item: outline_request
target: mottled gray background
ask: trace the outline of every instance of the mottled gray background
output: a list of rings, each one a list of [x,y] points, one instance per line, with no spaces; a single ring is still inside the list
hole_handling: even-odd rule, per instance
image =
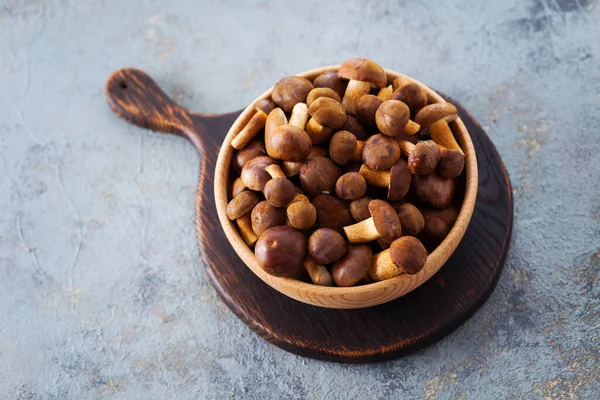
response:
[[[330,398],[412,398],[445,399],[598,398],[600,325],[600,5],[596,0],[458,1],[204,1],[0,0],[0,375],[0,399]],[[505,161],[514,186],[515,222],[510,253],[496,292],[470,321],[439,343],[404,359],[373,365],[339,365],[297,357],[266,343],[241,323],[217,297],[198,258],[193,221],[198,158],[192,146],[180,138],[143,131],[116,118],[105,103],[102,86],[111,71],[133,65],[148,72],[181,104],[205,113],[238,110],[282,76],[341,61],[355,55],[370,57],[387,67],[407,73],[459,99],[486,128]]]

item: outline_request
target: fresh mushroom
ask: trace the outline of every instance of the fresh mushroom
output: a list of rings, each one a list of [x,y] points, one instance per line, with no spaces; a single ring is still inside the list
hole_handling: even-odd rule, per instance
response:
[[[299,175],[302,188],[310,198],[319,194],[329,194],[334,193],[336,183],[341,174],[340,168],[332,161],[328,158],[324,157],[315,157],[302,164]]]
[[[352,217],[356,222],[360,222],[365,220],[371,217],[368,207],[369,204],[372,199],[366,196],[359,199],[355,200],[350,203],[349,209]]]
[[[447,123],[454,121],[458,116],[456,107],[450,103],[443,102],[441,103],[435,103],[424,107],[415,115],[415,122],[421,126],[422,133],[428,131],[431,125],[443,119]],[[441,143],[437,143],[447,147],[452,148]]]
[[[386,100],[377,109],[375,117],[376,125],[381,132],[389,136],[394,136],[402,133],[413,134],[417,133],[420,129],[419,125],[413,121],[410,120],[410,109],[406,104],[398,100]]]
[[[388,188],[387,196],[387,200],[394,201],[401,199],[407,194],[410,188],[412,177],[407,165],[403,160],[399,160],[396,164],[391,167],[389,171],[375,171],[363,164],[360,169],[359,172],[365,179],[367,183],[375,186]]]
[[[265,171],[273,178],[265,184],[263,191],[265,198],[269,203],[275,207],[286,207],[293,199],[296,194],[296,190],[292,182],[289,181],[281,169],[276,163],[265,167]]]
[[[445,178],[455,178],[459,176],[462,172],[464,168],[465,162],[465,158],[460,150],[454,149],[441,148],[441,153],[440,160],[437,167],[437,171],[439,175]]]
[[[349,245],[346,254],[332,266],[331,274],[336,284],[341,287],[348,287],[354,285],[364,277],[372,262],[373,256],[371,246],[362,244],[364,245]]]
[[[376,112],[379,107],[383,102],[383,100],[377,96],[368,94],[363,96],[356,100],[355,105],[355,114],[357,119],[364,124],[372,126],[376,126]]]
[[[274,207],[266,200],[257,204],[253,209],[251,213],[251,225],[252,229],[257,236],[260,236],[263,232],[272,227],[285,225],[286,219],[286,213],[282,208]]]
[[[344,227],[344,231],[350,243],[366,243],[381,238],[384,242],[389,243],[401,236],[402,232],[400,221],[398,216],[393,207],[388,203],[382,200],[372,200],[368,206],[371,217],[356,224]]]
[[[272,275],[282,277],[293,277],[298,275],[303,269],[303,265],[307,255],[307,241],[303,234],[293,228],[285,226],[277,226],[269,229],[262,233],[258,239],[255,246],[255,254],[256,260],[260,267],[266,272]]]
[[[392,94],[391,99],[401,101],[409,107],[411,118],[414,118],[419,110],[420,110],[428,104],[428,96],[426,91],[419,85],[414,82],[406,82],[396,89]]]
[[[405,203],[394,209],[398,214],[401,223],[403,235],[414,236],[418,235],[423,229],[425,224],[424,218],[422,214],[417,207],[409,203]]]
[[[362,150],[365,142],[357,140],[354,134],[346,130],[341,130],[332,136],[329,146],[329,154],[332,160],[339,165],[346,165],[350,160],[358,161],[362,159]]]
[[[449,207],[440,210],[428,207],[420,209],[424,219],[424,229],[420,232],[419,237],[428,247],[433,248],[437,246],[448,234],[458,217],[458,211],[453,207]]]
[[[338,197],[345,200],[355,200],[362,197],[365,193],[367,188],[367,184],[363,176],[356,172],[349,172],[344,174],[337,180],[335,190]]]
[[[233,182],[232,186],[231,197],[233,198],[238,194],[244,190],[246,189],[246,188],[242,181],[240,177],[239,177]]]
[[[316,123],[326,128],[337,130],[343,127],[347,121],[347,113],[339,102],[329,97],[320,97],[313,101],[308,110],[308,112]]]
[[[360,123],[356,117],[352,115],[348,115],[346,124],[342,129],[350,132],[355,135],[358,140],[364,140],[368,138],[370,134],[366,128]]]
[[[227,207],[227,215],[230,220],[236,220],[252,212],[252,210],[260,201],[257,193],[250,190],[245,190],[241,192],[230,201]]]
[[[301,168],[305,161],[291,162],[293,161],[283,161],[281,167],[284,172],[286,176],[290,177],[298,174]],[[313,146],[310,153],[307,158],[307,161],[315,157],[323,157],[327,155],[327,151],[321,147]]]
[[[309,117],[307,104],[303,103],[298,103],[293,107],[289,122],[289,125],[293,125],[302,130],[305,130]]]
[[[238,174],[240,173],[245,163],[253,158],[267,154],[266,151],[264,142],[260,141],[253,141],[247,145],[244,149],[237,152],[233,158],[232,163],[235,169]]]
[[[305,131],[293,125],[278,125],[269,136],[265,138],[267,151],[270,157],[286,161],[304,161],[310,153],[312,147],[310,138]]]
[[[372,279],[376,281],[380,281],[394,277],[402,273],[415,274],[419,272],[425,265],[427,258],[427,252],[424,246],[417,238],[410,236],[404,236],[397,239],[391,243],[390,248],[379,253],[374,256],[368,272]]]
[[[308,79],[295,76],[290,76],[282,79],[274,85],[271,95],[271,98],[274,103],[280,107],[287,113],[291,112],[296,103],[305,102],[308,94],[313,88],[312,84]]]
[[[355,101],[362,96],[370,93],[371,84],[380,88],[386,86],[387,80],[386,74],[382,67],[373,61],[362,58],[351,58],[343,63],[338,70],[338,74],[341,78],[350,79],[342,100],[342,104],[347,113],[351,114],[355,114]]]
[[[342,101],[340,96],[337,92],[330,88],[326,87],[317,87],[310,91],[307,97],[306,103],[309,108],[313,102],[317,99],[321,97],[326,97],[335,100],[339,103]]]
[[[311,204],[306,196],[302,195],[296,195],[291,204],[289,204],[286,211],[287,221],[291,227],[301,230],[307,230],[313,227],[317,218],[317,212],[315,206]]]
[[[304,266],[308,273],[313,284],[321,286],[334,286],[334,281],[326,266],[322,265],[318,263],[310,257],[307,257],[304,263]]]
[[[346,252],[347,248],[345,239],[338,231],[328,228],[321,228],[314,231],[308,240],[308,251],[311,257],[317,262],[324,265],[333,263],[341,258]]]
[[[435,122],[429,126],[429,132],[431,139],[441,146],[448,149],[453,150],[460,151],[464,155],[462,150],[456,140],[448,123],[445,119],[440,119],[439,121]]]
[[[329,88],[335,91],[341,99],[343,97],[346,90],[348,84],[345,80],[340,77],[336,71],[322,73],[322,74],[315,78],[313,84],[315,88]]]
[[[259,101],[255,105],[255,113],[241,131],[235,136],[231,142],[232,147],[238,150],[244,149],[250,142],[265,126],[268,114],[274,108],[274,104],[268,100],[264,99]]]
[[[410,153],[408,157],[408,167],[411,173],[418,175],[428,175],[434,172],[440,160],[441,154],[439,147],[433,140],[425,140],[417,143],[414,148]]]
[[[276,162],[272,158],[265,156],[258,156],[246,162],[243,167],[240,176],[240,178],[245,186],[250,189],[256,191],[262,191],[265,185],[271,178],[269,174],[265,170],[266,167]]]
[[[367,165],[370,168],[377,171],[390,169],[393,165],[397,163],[400,158],[400,149],[398,143],[388,136],[380,134],[377,134],[372,136],[365,142],[362,153],[363,163]]]
[[[254,246],[257,240],[257,236],[253,230],[252,227],[250,214],[246,214],[246,215],[236,220],[236,224],[237,224],[240,235],[247,245],[251,248]]]
[[[317,222],[319,227],[324,228],[330,228],[341,232],[344,228],[344,226],[349,225],[353,222],[348,205],[345,201],[329,195],[322,194],[317,196],[311,201],[316,210],[317,214]]]
[[[416,195],[422,200],[430,204],[435,208],[441,209],[449,206],[454,196],[455,188],[455,184],[454,179],[443,178],[435,172],[429,175],[415,175],[412,179],[412,186],[414,187]]]

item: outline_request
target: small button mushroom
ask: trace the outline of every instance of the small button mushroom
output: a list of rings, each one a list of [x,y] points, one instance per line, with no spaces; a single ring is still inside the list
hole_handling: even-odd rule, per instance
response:
[[[346,252],[347,247],[346,242],[342,235],[338,231],[328,228],[319,228],[308,238],[308,251],[311,257],[317,262],[324,265],[332,263],[340,259]]]
[[[288,161],[304,161],[310,153],[312,147],[310,138],[305,131],[295,126],[287,124],[278,126],[266,140],[266,148],[269,155],[273,158]]]
[[[420,272],[425,265],[427,260],[427,252],[424,246],[417,238],[410,236],[404,236],[391,243],[390,248],[375,255],[369,268],[368,272],[373,280],[378,281],[389,279],[402,273],[413,274]]]
[[[333,264],[331,272],[332,276],[336,284],[341,287],[347,287],[352,286],[361,280],[369,269],[373,258],[373,254],[370,245],[349,245],[345,256]]]
[[[312,203],[316,210],[317,214],[317,222],[319,227],[324,228],[330,228],[341,232],[346,225],[350,225],[353,221],[349,210],[348,204],[342,200],[329,195],[322,194],[315,197],[312,201]]]
[[[239,177],[233,182],[232,187],[231,195],[232,199],[234,197],[241,192],[246,189],[246,188],[241,179]]]
[[[366,181],[362,175],[356,172],[349,172],[339,177],[337,181],[335,189],[338,197],[345,200],[355,200],[361,197],[365,194],[367,187]]]
[[[287,177],[295,176],[299,173],[300,169],[304,163],[304,161],[293,162],[291,161],[283,161],[281,167]],[[321,147],[313,146],[311,152],[307,158],[309,160],[315,157],[323,157],[327,155],[327,151]]]
[[[332,277],[328,270],[325,266],[318,263],[310,257],[307,257],[304,263],[304,266],[308,273],[313,284],[323,286],[333,286],[334,282]]]
[[[428,95],[424,88],[414,82],[407,82],[396,89],[390,99],[402,101],[409,107],[411,118],[414,118],[419,110],[428,105]]]
[[[401,199],[407,194],[410,188],[412,177],[407,164],[403,160],[399,160],[389,171],[374,171],[363,164],[360,169],[359,172],[365,179],[368,184],[379,187],[388,187],[387,200],[394,201]]]
[[[319,194],[329,194],[334,193],[337,180],[341,175],[341,170],[334,162],[327,158],[323,157],[315,157],[302,164],[299,175],[302,188],[310,198]]]
[[[432,140],[442,147],[452,150],[460,151],[464,155],[462,150],[456,140],[448,123],[445,119],[442,119],[436,122],[435,122],[429,126],[429,133]]]
[[[330,142],[329,149],[329,154],[332,160],[339,165],[346,165],[350,160],[358,161],[362,159],[362,150],[365,142],[360,141],[350,132],[346,130],[342,130],[333,135]]]
[[[250,213],[255,206],[259,203],[259,198],[257,193],[249,190],[245,190],[241,192],[230,201],[227,207],[227,215],[230,220],[236,220]]]
[[[308,94],[306,104],[310,107],[313,102],[317,99],[321,97],[325,97],[330,98],[336,100],[339,104],[342,101],[340,95],[331,88],[323,87],[317,87]]]
[[[453,149],[441,148],[441,153],[440,160],[437,167],[437,171],[439,175],[445,178],[455,178],[459,176],[462,172],[464,168],[465,162],[465,158],[460,150]]]
[[[402,229],[402,235],[415,236],[420,233],[423,229],[425,224],[424,218],[418,208],[413,205],[409,203],[405,203],[395,208],[398,214],[401,223]]]
[[[385,201],[376,199],[371,201],[368,206],[371,217],[356,224],[344,227],[344,231],[350,243],[366,243],[381,238],[384,242],[389,243],[401,236],[402,232],[400,221],[398,215],[392,206]]]
[[[236,220],[236,224],[237,224],[240,235],[247,245],[251,248],[254,246],[257,240],[257,236],[253,230],[252,227],[250,214],[246,214],[246,215]]]
[[[273,178],[265,184],[263,191],[266,200],[275,207],[286,207],[293,199],[296,194],[296,190],[292,182],[287,179],[280,167],[276,164],[273,164],[266,167],[265,171]]]
[[[251,190],[262,191],[265,185],[271,178],[269,174],[265,170],[266,167],[276,162],[272,158],[265,156],[258,156],[245,163],[241,172],[240,177],[244,185]]]
[[[292,202],[287,208],[287,220],[290,226],[300,230],[307,230],[313,227],[316,221],[317,217],[316,209],[313,204],[311,204],[306,196],[302,195],[297,195]]]
[[[289,122],[289,125],[295,126],[301,130],[305,130],[309,117],[307,104],[303,103],[298,103],[293,107]]]
[[[245,163],[250,160],[254,158],[259,156],[266,155],[266,151],[264,142],[260,141],[254,141],[249,143],[245,148],[237,152],[233,158],[232,163],[235,169],[238,174],[240,173]]]
[[[369,204],[372,199],[366,196],[359,199],[355,200],[350,203],[349,209],[352,217],[356,222],[360,222],[365,220],[371,217],[368,207]]]
[[[269,229],[262,233],[258,239],[255,246],[255,256],[258,264],[264,271],[272,275],[280,277],[295,277],[304,269],[303,265],[307,255],[307,241],[303,234],[293,228],[285,226],[277,226]]]
[[[262,99],[255,104],[255,113],[241,131],[235,136],[231,142],[232,147],[238,150],[244,149],[250,142],[265,126],[268,114],[274,108],[274,104],[270,100]]]
[[[443,119],[447,123],[455,120],[458,116],[456,107],[450,103],[444,102],[440,103],[436,103],[426,106],[419,111],[415,117],[415,122],[420,125],[423,133],[428,131],[431,125]],[[447,147],[452,148],[441,143],[437,143]],[[440,123],[442,127],[444,123]]]
[[[355,114],[355,101],[362,96],[369,93],[372,85],[380,88],[386,86],[387,82],[387,77],[385,72],[380,65],[371,60],[360,58],[352,58],[343,62],[338,71],[338,75],[342,78],[350,80],[347,87],[342,100],[342,104],[347,113],[351,114]]]
[[[379,97],[372,95],[364,95],[359,98],[356,102],[355,107],[355,114],[358,120],[364,124],[374,126],[376,125],[376,112],[379,107],[383,102]]]
[[[296,103],[305,102],[308,94],[313,88],[312,84],[308,79],[291,75],[290,77],[286,77],[277,82],[273,88],[271,95],[271,100],[280,107],[287,113],[291,112]]]
[[[458,212],[454,207],[450,207],[439,210],[428,207],[420,209],[425,222],[424,228],[418,237],[429,247],[434,248],[442,242],[449,232],[458,217]]]
[[[412,186],[414,187],[416,195],[422,200],[429,203],[434,207],[440,209],[448,207],[453,199],[455,190],[455,184],[454,179],[443,178],[435,172],[429,175],[414,175],[412,181]]]
[[[408,167],[411,173],[418,175],[428,175],[434,172],[440,160],[441,154],[439,147],[434,141],[430,140],[418,142],[408,157]]]
[[[352,115],[348,115],[346,124],[342,129],[350,132],[355,135],[356,138],[363,141],[368,138],[370,134],[366,128],[360,123],[356,117]]]
[[[327,97],[321,97],[313,101],[308,111],[314,121],[322,126],[333,130],[337,130],[343,127],[347,121],[347,116],[345,111],[341,104],[335,100]]]
[[[388,86],[381,89],[380,90],[377,95],[377,97],[383,101],[391,100],[393,92],[393,87],[392,85],[388,85]]]
[[[414,134],[418,132],[421,126],[410,120],[410,110],[406,104],[398,100],[387,100],[380,105],[376,112],[375,119],[377,127],[382,133],[389,136],[393,136],[401,134],[401,133]]]
[[[370,137],[364,144],[362,155],[363,163],[375,171],[387,170],[397,163],[400,158],[400,149],[398,143],[390,137],[381,134],[377,134]]]
[[[322,74],[315,78],[313,84],[315,88],[329,88],[335,91],[341,99],[344,95],[348,82],[341,78],[336,71],[322,73]]]
[[[275,226],[281,226],[285,225],[286,219],[286,214],[283,209],[272,206],[269,202],[265,200],[257,204],[253,209],[251,213],[251,223],[252,229],[257,236],[260,236],[266,230]]]

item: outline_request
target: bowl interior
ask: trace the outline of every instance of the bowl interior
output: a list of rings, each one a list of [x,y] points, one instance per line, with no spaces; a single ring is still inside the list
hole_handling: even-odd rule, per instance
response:
[[[347,309],[373,306],[393,300],[415,289],[432,277],[444,264],[457,247],[465,232],[471,218],[475,204],[478,182],[477,163],[472,141],[466,128],[460,118],[450,124],[457,140],[465,154],[466,185],[464,199],[457,220],[448,235],[436,249],[430,253],[423,269],[415,275],[402,274],[390,279],[365,285],[344,288],[320,286],[290,278],[275,277],[266,273],[257,263],[253,252],[246,244],[238,232],[234,223],[228,219],[226,212],[228,201],[228,181],[234,150],[231,146],[231,141],[246,124],[253,115],[253,105],[256,101],[270,97],[271,87],[248,105],[232,125],[220,149],[215,170],[215,201],[219,220],[230,243],[243,262],[264,282],[280,292],[299,301],[322,307]],[[430,103],[444,101],[438,94],[424,84],[402,74],[386,69],[389,84],[399,76],[405,77],[420,85],[427,91]],[[337,71],[340,66],[328,66],[296,74],[312,81],[317,76],[324,72]]]

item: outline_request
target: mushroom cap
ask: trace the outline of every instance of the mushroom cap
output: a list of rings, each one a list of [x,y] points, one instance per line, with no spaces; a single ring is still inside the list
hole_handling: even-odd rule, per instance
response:
[[[239,177],[235,179],[232,185],[231,196],[233,198],[238,194],[244,190],[247,189]]]
[[[418,175],[428,175],[434,172],[440,160],[441,153],[438,145],[433,140],[419,141],[408,157],[408,167],[411,173]]]
[[[377,127],[382,133],[392,137],[403,132],[410,118],[410,109],[406,104],[398,100],[387,100],[380,105],[376,112],[375,118]]]
[[[340,103],[340,102],[328,97],[320,97],[313,101],[308,111],[312,118],[322,126],[335,130],[342,128],[347,123],[347,117],[346,112]]]
[[[258,204],[259,200],[258,194],[250,190],[244,190],[234,197],[229,203],[227,207],[227,215],[230,220],[235,220],[244,216],[250,213],[254,207]]]
[[[347,248],[345,239],[338,231],[328,228],[319,228],[308,238],[308,251],[311,257],[320,264],[325,265],[332,263],[340,259],[346,252]]]
[[[255,102],[255,108],[257,111],[261,111],[265,113],[267,115],[275,108],[275,104],[271,101],[267,99],[262,99]]]
[[[412,179],[412,186],[414,187],[416,195],[422,200],[429,203],[435,208],[441,209],[449,206],[454,196],[455,188],[455,184],[454,179],[443,178],[435,172],[429,175],[415,175]]]
[[[311,197],[324,193],[334,193],[336,183],[341,174],[340,168],[332,161],[328,158],[324,157],[315,157],[303,163],[299,175],[302,188],[310,198]]]
[[[257,191],[262,191],[265,185],[272,177],[265,171],[265,167],[275,163],[275,160],[267,156],[258,156],[246,162],[243,167],[240,176],[241,180],[247,188]]]
[[[364,178],[360,173],[356,172],[349,172],[344,174],[337,180],[335,189],[337,196],[345,200],[355,200],[361,198],[365,194],[367,187],[366,182]]]
[[[341,130],[334,134],[329,145],[329,155],[334,162],[340,165],[345,165],[353,158],[358,142],[355,136],[350,132],[346,130]]]
[[[296,190],[292,182],[285,178],[274,178],[267,182],[263,190],[266,200],[275,207],[286,207],[293,199],[296,194]]]
[[[296,103],[305,102],[308,94],[313,88],[312,82],[305,78],[296,76],[284,77],[274,85],[271,95],[271,100],[280,107],[287,113],[291,112]]]
[[[416,274],[422,269],[426,262],[427,258],[427,252],[424,246],[417,238],[410,236],[404,236],[392,242],[390,248],[390,255],[394,264],[408,274]]]
[[[442,177],[447,178],[455,178],[459,176],[462,172],[464,168],[465,162],[465,158],[461,151],[457,149],[445,149],[441,154],[440,160],[437,167],[437,171]]]
[[[425,223],[424,218],[422,214],[417,207],[409,203],[405,203],[396,208],[395,208],[398,214],[401,223],[403,235],[415,236],[423,230]]]
[[[364,164],[368,167],[376,171],[385,170],[390,168],[400,160],[400,149],[398,143],[390,137],[382,134],[377,134],[370,137],[364,144],[362,156]]]
[[[265,200],[257,204],[251,212],[251,219],[252,229],[257,236],[260,236],[263,232],[272,227],[285,225],[285,213],[284,209],[275,207]]]
[[[360,222],[367,219],[371,217],[371,215],[368,207],[370,202],[372,199],[368,197],[362,197],[362,198],[355,200],[350,203],[349,209],[352,217],[356,222]]]
[[[268,152],[271,157],[287,161],[305,161],[311,151],[312,147],[311,139],[305,131],[293,125],[278,125],[270,136],[266,147]]]
[[[355,116],[351,115],[347,115],[347,120],[346,124],[343,129],[348,131],[355,135],[358,140],[363,140],[367,139],[370,134],[366,128],[361,124]]]
[[[355,105],[355,114],[359,121],[367,125],[376,126],[376,118],[375,118],[377,110],[384,101],[377,96],[368,94],[362,96],[356,100]]]
[[[419,85],[413,82],[409,82],[399,87],[392,95],[391,99],[396,100],[402,101],[409,107],[411,116],[414,117],[417,113],[420,110],[428,104],[428,96],[426,91]]]
[[[304,201],[295,201],[290,204],[287,209],[287,218],[291,226],[297,229],[302,230],[307,230],[311,228],[315,224],[317,217],[317,212],[315,207],[307,199]]]
[[[429,126],[438,121],[444,119],[448,122],[454,121],[458,116],[457,109],[453,104],[445,102],[440,103],[436,103],[428,105],[421,109],[415,116],[414,121],[420,125],[422,130],[429,128]]]
[[[342,99],[338,93],[332,89],[327,87],[317,87],[310,91],[307,97],[306,103],[309,108],[313,102],[317,99],[321,97],[327,97],[337,101],[341,103]]]
[[[424,219],[425,225],[419,236],[423,243],[432,248],[438,245],[447,235],[458,217],[458,210],[451,206],[444,209],[436,209],[429,207],[424,207],[420,209]]]
[[[317,213],[317,222],[320,228],[330,228],[341,232],[345,226],[352,224],[352,219],[347,202],[332,196],[323,194],[315,197],[312,201]]]
[[[401,236],[402,232],[401,225],[398,215],[392,206],[385,201],[376,199],[371,201],[368,206],[369,210],[374,222],[376,228],[382,240],[387,243],[390,243],[397,238]]]
[[[375,62],[371,60],[363,58],[352,58],[345,61],[340,67],[338,71],[339,77],[346,79],[360,81],[369,83],[380,88],[386,86],[387,82],[387,77],[385,72],[381,66]]]
[[[388,188],[387,200],[392,201],[398,200],[404,197],[408,192],[410,188],[412,177],[407,164],[404,160],[399,160],[395,165],[391,167],[390,172],[390,184]]]
[[[277,226],[269,229],[261,234],[255,246],[255,253],[256,259],[260,267],[268,273],[275,276],[284,277],[293,277],[298,275],[303,269],[303,264],[307,256],[307,241],[302,233],[290,227],[284,226]]]
[[[348,245],[348,249],[345,255],[332,266],[331,273],[334,280],[339,287],[346,287],[351,286],[355,284],[364,277],[371,264],[373,257],[372,248],[367,244],[360,245]]]
[[[333,71],[329,72],[325,72],[320,75],[314,79],[313,84],[315,88],[329,88],[335,91],[341,99],[344,95],[348,82],[340,77],[337,72]]]
[[[240,173],[245,163],[251,159],[262,155],[266,155],[266,151],[264,142],[260,141],[252,141],[243,149],[237,152],[233,158],[232,163],[236,171]]]

